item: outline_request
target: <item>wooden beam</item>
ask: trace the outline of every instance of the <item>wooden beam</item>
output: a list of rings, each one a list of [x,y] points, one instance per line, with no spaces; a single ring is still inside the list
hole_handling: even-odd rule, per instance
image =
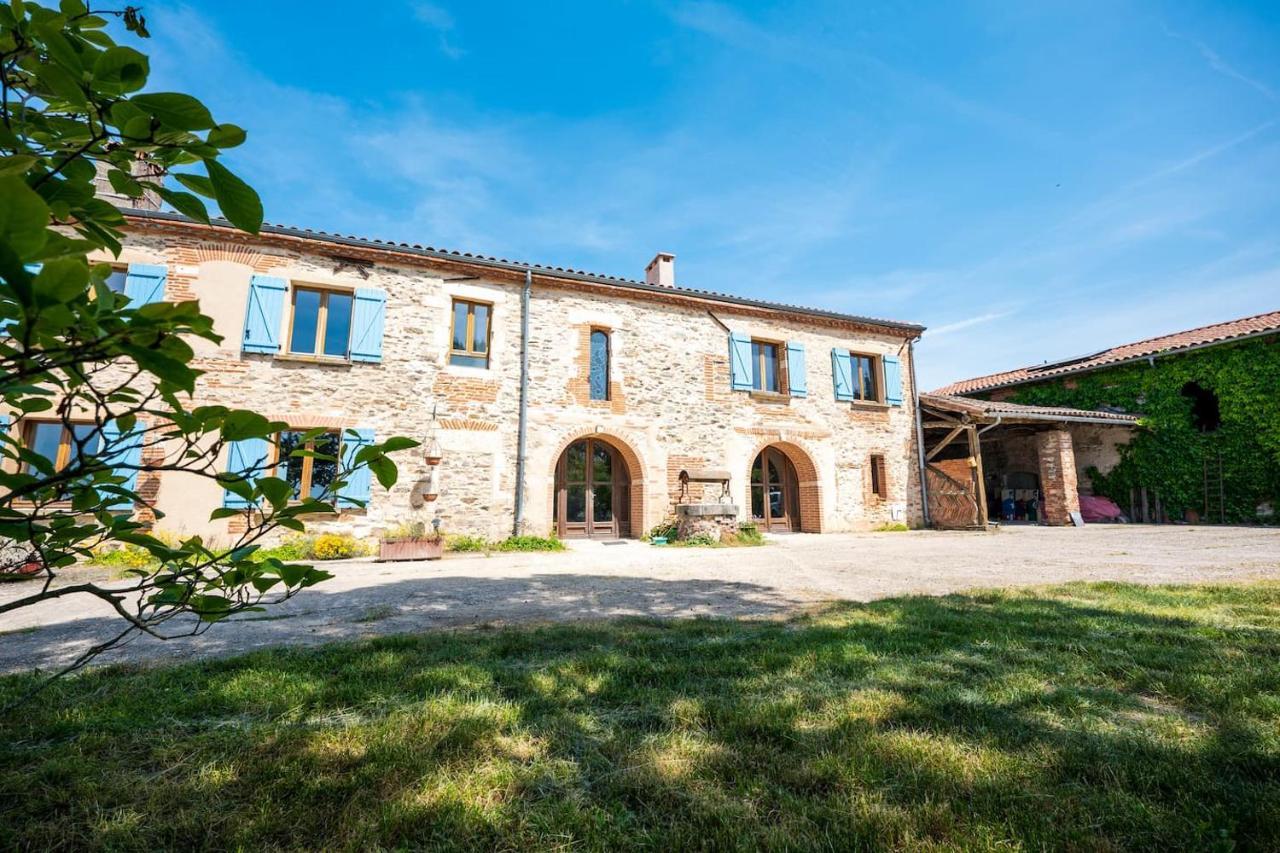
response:
[[[926,462],[932,461],[938,454],[950,444],[957,435],[966,429],[963,424],[952,429],[945,438],[926,455]]]

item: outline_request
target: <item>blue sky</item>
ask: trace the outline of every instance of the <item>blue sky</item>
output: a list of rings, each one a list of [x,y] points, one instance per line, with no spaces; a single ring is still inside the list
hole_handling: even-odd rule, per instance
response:
[[[684,285],[928,324],[918,357],[921,386],[1091,351],[1113,344],[1280,307],[1280,3],[1171,2],[722,4],[714,2],[449,3],[396,0],[328,5],[232,2],[148,3],[154,88],[191,91],[250,136],[228,161],[262,192],[269,221],[414,242],[636,277],[656,250],[676,252],[678,282]]]

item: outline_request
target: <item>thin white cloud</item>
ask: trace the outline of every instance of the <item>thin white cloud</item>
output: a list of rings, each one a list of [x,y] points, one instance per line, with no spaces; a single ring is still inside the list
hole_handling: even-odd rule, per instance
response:
[[[437,33],[438,41],[438,46],[442,54],[451,59],[460,59],[467,52],[450,41],[455,31],[455,21],[451,13],[443,7],[431,2],[414,2],[411,7],[415,18],[420,22]]]
[[[930,326],[926,334],[933,339],[1009,316],[1014,312],[1010,311],[1003,311],[1001,312],[991,312],[936,326]]]
[[[1170,37],[1193,45],[1212,70],[1222,75],[1240,82],[1260,93],[1268,99],[1274,102],[1280,102],[1280,93],[1265,82],[1241,72],[1233,65],[1228,62],[1218,53],[1201,40],[1181,34],[1166,27],[1164,32]]]

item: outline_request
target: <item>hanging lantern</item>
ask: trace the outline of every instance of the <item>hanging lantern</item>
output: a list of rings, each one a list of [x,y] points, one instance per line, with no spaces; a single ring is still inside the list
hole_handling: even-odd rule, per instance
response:
[[[438,497],[439,491],[438,482],[438,470],[433,465],[430,469],[421,491],[422,499],[426,502],[430,502],[435,501]]]
[[[428,439],[424,446],[423,455],[425,463],[432,468],[440,464],[444,451],[433,433]]]

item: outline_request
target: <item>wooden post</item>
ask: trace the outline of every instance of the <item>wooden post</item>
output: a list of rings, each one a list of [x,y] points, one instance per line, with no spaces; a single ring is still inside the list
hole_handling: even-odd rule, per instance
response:
[[[1149,523],[1151,519],[1150,518],[1148,496],[1147,488],[1144,485],[1141,489],[1141,497],[1142,519],[1143,523]]]
[[[985,489],[985,479],[983,471],[980,442],[976,426],[968,425],[968,440],[970,456],[973,461],[971,470],[975,480],[975,492],[977,504],[977,514],[979,526],[985,529],[988,525],[988,513]]]

